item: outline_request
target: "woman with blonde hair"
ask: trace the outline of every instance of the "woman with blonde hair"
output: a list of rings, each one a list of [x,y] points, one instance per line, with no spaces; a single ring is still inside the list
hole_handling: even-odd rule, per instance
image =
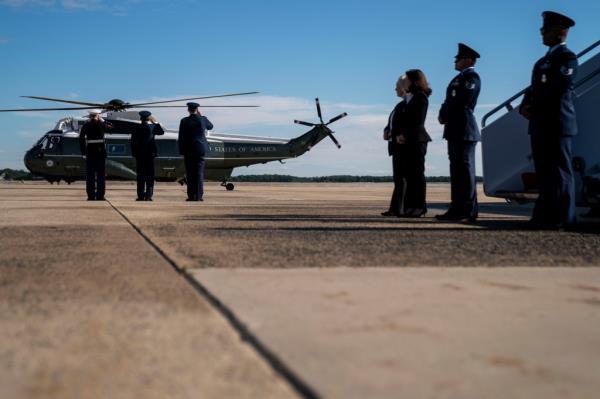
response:
[[[404,98],[406,93],[404,80],[406,76],[402,76],[397,80],[395,88],[396,95],[402,99],[395,107],[388,118],[388,123],[384,129],[383,136],[384,140],[388,141],[388,154],[392,157],[393,173],[394,188],[388,211],[382,212],[382,216],[401,216],[404,208],[403,204],[405,195],[405,181],[403,164],[404,158],[403,152],[405,146],[399,142],[400,131],[404,110],[406,104]]]

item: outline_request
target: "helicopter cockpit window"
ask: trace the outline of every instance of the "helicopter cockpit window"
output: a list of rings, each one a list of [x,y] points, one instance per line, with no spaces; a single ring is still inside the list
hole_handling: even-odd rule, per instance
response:
[[[49,136],[47,140],[46,139],[45,151],[48,152],[52,152],[59,151],[59,150],[61,143],[61,137],[55,136]]]

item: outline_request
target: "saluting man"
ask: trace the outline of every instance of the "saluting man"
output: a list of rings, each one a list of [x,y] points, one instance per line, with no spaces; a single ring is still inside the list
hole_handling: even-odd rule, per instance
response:
[[[463,43],[458,43],[458,52],[455,58],[455,69],[460,72],[450,83],[446,92],[446,98],[441,107],[438,118],[439,122],[444,125],[444,138],[447,142],[450,165],[451,191],[451,204],[446,213],[435,216],[439,220],[451,221],[474,220],[478,217],[478,207],[476,193],[475,158],[475,150],[477,142],[481,140],[479,128],[473,114],[481,88],[481,79],[474,69],[477,59],[481,57],[477,52]]]
[[[141,122],[132,133],[131,138],[131,147],[132,155],[136,160],[137,186],[137,201],[152,201],[155,175],[154,159],[157,155],[157,147],[155,141],[155,136],[165,134],[160,124],[155,123],[155,120],[151,116],[151,112],[143,110],[139,112]]]
[[[519,112],[529,120],[529,131],[533,158],[539,190],[530,225],[551,228],[574,223],[575,205],[574,180],[572,162],[571,137],[577,134],[576,115],[573,100],[573,80],[577,72],[578,64],[576,55],[568,49],[565,42],[570,28],[576,24],[573,20],[563,15],[550,11],[542,12],[543,22],[541,32],[543,44],[550,48],[545,56],[536,62],[533,69],[531,83],[524,96]]]
[[[89,110],[89,121],[82,126],[79,138],[80,149],[83,157],[86,161],[86,184],[87,200],[91,201],[95,200],[104,201],[105,189],[106,159],[107,155],[104,136],[106,130],[111,129],[112,125],[103,121],[101,117],[101,110]]]
[[[186,170],[187,192],[187,197],[186,201],[203,201],[203,188],[205,157],[208,152],[208,144],[206,136],[206,130],[214,129],[212,123],[204,116],[202,116],[199,110],[199,104],[192,102],[187,103],[189,116],[182,119],[180,123],[178,140],[179,152],[184,158],[184,162]]]

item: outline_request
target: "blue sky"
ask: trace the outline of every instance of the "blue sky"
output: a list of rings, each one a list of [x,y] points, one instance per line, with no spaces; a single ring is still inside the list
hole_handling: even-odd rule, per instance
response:
[[[548,9],[564,13],[578,21],[569,38],[569,46],[577,52],[599,39],[600,2],[583,0],[427,1],[257,1],[55,0],[0,0],[0,108],[47,106],[51,104],[18,98],[23,94],[98,101],[120,98],[128,101],[258,90],[261,96],[235,99],[237,103],[261,104],[260,110],[206,110],[217,131],[291,138],[302,133],[304,128],[292,124],[293,118],[314,120],[313,98],[321,97],[327,117],[346,110],[350,116],[334,125],[342,150],[325,141],[304,157],[286,163],[239,169],[237,173],[282,173],[299,175],[356,174],[391,174],[389,161],[381,134],[387,115],[397,101],[393,88],[397,77],[408,68],[420,68],[426,73],[433,88],[428,127],[434,138],[427,159],[428,175],[447,175],[447,162],[441,127],[434,121],[449,80],[455,75],[452,64],[457,42],[463,41],[483,55],[477,67],[483,81],[477,118],[527,84],[533,63],[546,51],[540,41],[541,11]],[[22,153],[66,112],[42,114],[0,114],[0,167],[22,168]],[[154,111],[166,126],[176,127],[180,111]]]

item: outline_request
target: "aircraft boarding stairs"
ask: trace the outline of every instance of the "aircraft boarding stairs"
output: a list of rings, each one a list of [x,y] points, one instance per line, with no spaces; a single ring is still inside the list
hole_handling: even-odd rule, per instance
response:
[[[520,202],[535,199],[537,195],[536,180],[528,132],[528,121],[518,113],[518,109],[524,89],[485,115],[482,120],[482,148],[484,188],[486,195]],[[580,66],[574,84],[575,103],[578,125],[578,135],[573,138],[573,164],[575,172],[577,207],[600,207],[600,40],[578,54]],[[503,110],[508,111],[487,125],[488,119]]]

